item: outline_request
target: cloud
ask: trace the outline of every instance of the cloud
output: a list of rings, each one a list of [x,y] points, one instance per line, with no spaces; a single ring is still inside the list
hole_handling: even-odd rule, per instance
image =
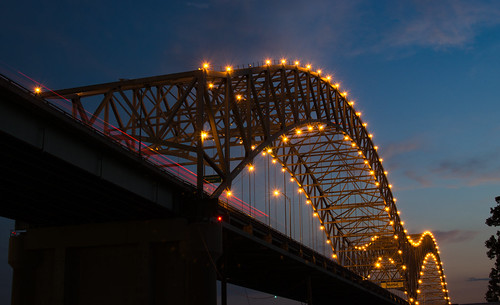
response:
[[[421,187],[429,187],[433,186],[431,179],[427,178],[430,176],[428,175],[422,175],[417,172],[418,171],[410,170],[406,170],[404,173],[404,175],[413,180],[419,183]]]
[[[443,160],[430,171],[445,178],[459,179],[465,181],[467,185],[474,186],[486,183],[496,182],[500,181],[500,165],[494,163],[499,153],[498,148],[496,151],[472,157],[452,160]]]
[[[465,1],[445,0],[441,1],[425,0],[414,0],[412,4],[408,2],[403,4],[389,3],[384,17],[388,20],[379,35],[379,41],[367,50],[378,52],[382,52],[388,49],[406,49],[414,47],[432,48],[438,50],[467,46],[471,44],[479,33],[485,28],[500,24],[500,8],[496,1]]]
[[[436,238],[440,244],[447,243],[454,243],[463,242],[474,238],[478,233],[477,231],[459,230],[453,230],[449,231],[433,231],[433,233]]]
[[[487,278],[480,278],[470,277],[466,280],[470,282],[479,281],[488,281],[491,279]]]
[[[199,9],[207,9],[209,8],[209,4],[207,3],[201,3],[187,2],[186,5],[192,7]]]
[[[385,145],[383,150],[384,156],[384,157],[388,159],[393,158],[399,155],[420,149],[423,145],[422,140],[419,138],[412,137],[414,138],[407,139],[401,142],[389,144],[390,145]]]

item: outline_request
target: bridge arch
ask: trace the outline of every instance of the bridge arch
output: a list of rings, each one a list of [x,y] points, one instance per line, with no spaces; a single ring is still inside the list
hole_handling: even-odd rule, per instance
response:
[[[370,134],[351,100],[327,77],[306,67],[283,63],[278,65],[265,65],[221,72],[206,69],[169,75],[61,90],[57,94],[46,93],[41,96],[51,99],[65,98],[71,101],[71,111],[74,117],[100,130],[128,147],[146,156],[160,155],[177,158],[175,162],[195,173],[191,182],[196,185],[200,196],[218,197],[231,189],[234,180],[262,151],[271,154],[291,173],[317,215],[337,261],[364,277],[381,284],[402,282],[409,299],[417,300],[419,271],[427,254],[437,255],[436,245],[431,235],[424,233],[418,242],[414,242],[403,226],[387,176]],[[208,185],[205,179],[207,171],[221,178],[221,182]],[[162,164],[167,168],[173,164]]]

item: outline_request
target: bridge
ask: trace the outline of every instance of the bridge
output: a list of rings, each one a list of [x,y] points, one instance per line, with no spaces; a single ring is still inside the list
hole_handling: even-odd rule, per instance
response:
[[[12,304],[90,304],[147,303],[216,304],[216,279],[221,281],[223,305],[226,301],[226,284],[231,283],[312,304],[344,303],[355,304],[451,304],[438,247],[432,233],[410,234],[404,228],[388,178],[369,132],[354,104],[330,77],[296,62],[268,62],[260,65],[214,72],[207,64],[195,71],[53,91],[46,88],[26,89],[5,77],[0,78],[0,132],[2,143],[1,189],[5,197],[0,216],[17,220],[10,242],[9,262],[14,269]]]

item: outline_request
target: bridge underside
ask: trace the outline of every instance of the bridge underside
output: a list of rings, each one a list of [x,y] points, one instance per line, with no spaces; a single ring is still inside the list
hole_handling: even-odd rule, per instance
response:
[[[0,191],[2,195],[2,207],[0,211],[0,216],[23,222],[32,225],[59,225],[110,221],[167,217],[173,213],[164,208],[130,191],[116,186],[109,182],[40,150],[3,132],[0,132],[0,172]]]

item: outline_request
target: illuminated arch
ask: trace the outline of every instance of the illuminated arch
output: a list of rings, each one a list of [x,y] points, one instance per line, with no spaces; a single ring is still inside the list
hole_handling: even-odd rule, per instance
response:
[[[63,96],[71,101],[73,117],[100,130],[128,147],[151,159],[165,158],[157,162],[158,166],[188,169],[183,178],[196,185],[199,194],[217,198],[230,189],[234,179],[263,151],[270,153],[291,173],[316,214],[338,262],[361,275],[382,285],[391,282],[402,282],[409,299],[417,299],[418,274],[425,255],[437,252],[432,236],[424,232],[419,242],[413,242],[403,227],[388,180],[372,138],[354,105],[330,78],[322,76],[320,71],[313,72],[309,66],[289,65],[286,61],[279,64],[267,63],[261,66],[215,72],[206,66],[196,71],[62,90],[55,94],[43,92],[40,96],[56,100]],[[221,178],[221,183],[208,184],[204,179],[207,170]]]

